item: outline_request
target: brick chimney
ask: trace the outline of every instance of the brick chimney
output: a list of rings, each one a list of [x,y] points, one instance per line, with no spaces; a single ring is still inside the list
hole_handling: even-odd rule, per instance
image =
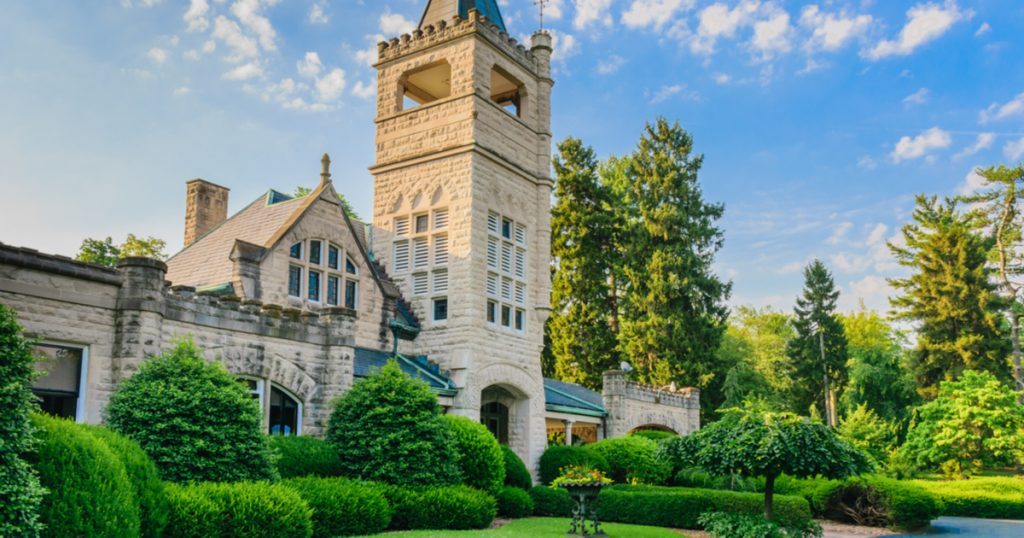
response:
[[[186,183],[187,191],[184,242],[184,247],[189,245],[227,219],[228,199],[229,189],[201,179],[194,179]]]

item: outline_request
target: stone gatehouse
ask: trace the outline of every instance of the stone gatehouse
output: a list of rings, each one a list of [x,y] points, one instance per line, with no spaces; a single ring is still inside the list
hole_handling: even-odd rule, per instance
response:
[[[317,435],[325,428],[329,401],[394,356],[406,372],[429,383],[446,412],[479,420],[534,468],[552,433],[592,440],[652,427],[686,433],[699,428],[699,392],[658,390],[628,382],[622,372],[607,373],[604,394],[541,376],[543,328],[550,309],[551,88],[551,35],[535,33],[528,49],[510,37],[494,0],[431,0],[417,31],[379,44],[373,221],[364,224],[347,216],[332,182],[329,157],[322,156],[318,186],[304,197],[269,190],[229,217],[229,189],[199,178],[186,183],[185,247],[166,261],[129,257],[112,269],[0,244],[0,303],[13,307],[29,333],[39,338],[40,368],[48,373],[37,381],[36,392],[47,412],[98,423],[112,391],[146,359],[187,336],[241,379],[261,403],[268,434]]]

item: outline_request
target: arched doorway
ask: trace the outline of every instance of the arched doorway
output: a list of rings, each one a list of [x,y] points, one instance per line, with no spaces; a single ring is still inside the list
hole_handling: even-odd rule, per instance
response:
[[[634,433],[640,431],[655,431],[668,433],[676,435],[680,433],[667,426],[659,424],[643,424],[645,425],[638,426],[630,430],[629,433]]]
[[[507,406],[497,401],[493,401],[482,405],[480,415],[481,422],[501,444],[508,444],[508,430],[509,410]]]
[[[517,389],[508,385],[501,384],[488,386],[481,393],[480,421],[495,437],[500,443],[511,447],[518,452],[526,450],[529,435],[526,426],[529,414],[529,400]]]

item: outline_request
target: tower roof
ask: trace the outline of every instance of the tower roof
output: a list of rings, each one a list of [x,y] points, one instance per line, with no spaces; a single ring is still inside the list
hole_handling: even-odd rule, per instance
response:
[[[435,24],[441,20],[449,20],[456,14],[463,18],[468,18],[469,9],[477,9],[481,15],[486,17],[503,31],[507,31],[496,0],[429,0],[419,25],[420,29],[429,24]]]

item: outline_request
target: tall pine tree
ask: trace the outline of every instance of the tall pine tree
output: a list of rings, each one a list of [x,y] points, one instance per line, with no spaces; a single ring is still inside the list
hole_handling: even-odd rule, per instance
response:
[[[599,180],[595,153],[578,139],[569,138],[558,145],[559,154],[554,160],[556,179],[556,203],[552,211],[552,257],[557,260],[552,285],[552,312],[547,327],[550,340],[548,348],[553,356],[555,375],[562,380],[576,382],[595,389],[601,388],[603,371],[618,367],[617,336],[611,325],[616,308],[611,291],[612,274],[618,259],[614,242],[615,213],[611,205],[610,192]]]
[[[713,272],[714,257],[723,244],[723,234],[717,223],[724,211],[723,205],[706,203],[697,179],[703,157],[693,154],[693,138],[678,125],[659,118],[656,123],[647,125],[636,150],[630,157],[617,193],[626,215],[624,232],[620,239],[625,293],[620,324],[620,350],[636,369],[634,376],[642,382],[661,386],[672,382],[704,388],[722,383],[724,374],[716,368],[716,353],[725,330],[728,310],[724,303],[731,291],[731,283],[723,282]]]
[[[920,395],[934,399],[941,381],[958,379],[965,369],[990,371],[1002,380],[1010,380],[1007,342],[1000,329],[1002,321],[1000,313],[1005,307],[1005,303],[998,293],[986,260],[992,242],[976,232],[977,223],[969,216],[958,211],[955,200],[940,201],[934,196],[918,195],[912,221],[901,229],[906,246],[889,244],[899,264],[910,269],[912,273],[909,277],[890,280],[891,285],[901,293],[890,300],[899,318],[917,324],[918,341],[910,360]]]
[[[793,325],[797,334],[788,344],[787,353],[792,359],[796,377],[793,387],[794,407],[801,412],[808,410],[811,406],[820,407],[829,426],[836,426],[837,414],[835,410],[838,391],[846,381],[847,343],[843,326],[836,314],[837,302],[839,295],[831,274],[821,261],[815,260],[804,270],[805,284],[803,293],[795,302]]]

